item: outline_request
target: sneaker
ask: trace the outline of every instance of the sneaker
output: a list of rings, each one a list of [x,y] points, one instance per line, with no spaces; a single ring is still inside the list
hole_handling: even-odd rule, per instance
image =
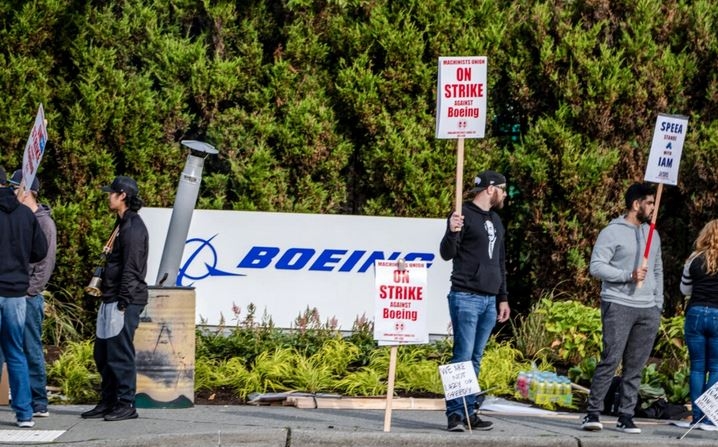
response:
[[[477,413],[470,414],[469,420],[464,421],[465,425],[469,426],[470,430],[476,430],[485,431],[493,429],[493,422],[488,421],[484,421],[479,417]]]
[[[21,428],[30,428],[34,427],[35,423],[34,421],[30,420],[22,421],[18,420],[17,422],[17,426]]]
[[[718,426],[715,425],[711,423],[699,423],[697,427],[698,428],[704,431],[718,431]]]
[[[102,402],[101,402],[92,409],[88,411],[82,413],[81,416],[84,419],[93,419],[102,418],[106,415],[112,411],[112,407]]]
[[[621,415],[623,416],[619,416],[616,427],[621,431],[625,433],[636,434],[641,433],[641,429],[636,426],[631,416]]]
[[[448,423],[447,430],[453,432],[464,432],[465,428],[462,416],[458,414],[452,414],[448,416]]]
[[[588,431],[598,431],[602,430],[603,426],[600,421],[598,414],[593,413],[589,413],[583,418],[581,429]]]
[[[33,412],[33,417],[49,417],[50,414],[48,410],[46,409],[44,410],[38,410]]]
[[[133,406],[129,405],[122,404],[118,404],[112,411],[104,416],[104,421],[119,421],[138,418],[138,414]]]

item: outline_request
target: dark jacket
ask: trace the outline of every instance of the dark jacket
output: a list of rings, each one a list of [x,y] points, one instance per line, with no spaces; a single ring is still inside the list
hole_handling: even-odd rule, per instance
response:
[[[691,297],[686,308],[696,306],[702,306],[718,308],[718,275],[714,274],[710,275],[706,272],[705,254],[700,254],[697,256],[693,256],[685,263],[680,286],[680,290],[686,295]]]
[[[26,206],[20,204],[11,188],[0,187],[0,297],[26,297],[29,285],[29,276],[28,267],[30,263],[42,260],[47,255],[47,241],[33,212]]]
[[[145,281],[149,246],[149,238],[147,229],[141,217],[135,212],[127,209],[122,218],[117,218],[117,223],[120,227],[119,234],[115,241],[113,248],[107,257],[106,266],[103,273],[101,287],[103,301],[107,303],[116,302],[122,303],[123,307],[130,303],[135,304],[146,305],[148,297],[147,285]]]
[[[485,211],[481,209],[472,202],[465,202],[461,210],[464,217],[464,226],[460,232],[450,232],[448,220],[446,232],[440,244],[440,254],[444,260],[453,260],[453,268],[451,278],[452,290],[497,296],[498,303],[508,301],[506,285],[505,252],[505,230],[497,213],[493,211]]]

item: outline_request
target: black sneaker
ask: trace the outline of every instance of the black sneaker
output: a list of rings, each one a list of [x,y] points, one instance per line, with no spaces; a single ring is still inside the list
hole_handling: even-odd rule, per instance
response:
[[[588,431],[598,431],[602,430],[603,426],[600,421],[598,414],[593,413],[589,413],[583,418],[581,429]]]
[[[448,416],[448,423],[447,430],[453,432],[464,432],[465,428],[462,415],[457,414],[452,414]]]
[[[102,402],[101,402],[92,409],[81,414],[81,418],[88,419],[103,418],[104,416],[112,411],[112,406]]]
[[[621,415],[618,419],[617,424],[617,428],[624,433],[637,434],[641,433],[641,429],[637,427],[633,421],[632,417],[627,415]]]
[[[488,421],[484,421],[479,417],[477,413],[474,413],[470,415],[469,419],[464,421],[465,424],[470,427],[471,430],[476,430],[485,431],[493,429],[493,422]]]
[[[138,418],[138,415],[134,406],[130,405],[122,404],[118,404],[112,411],[104,416],[104,421],[119,421]]]

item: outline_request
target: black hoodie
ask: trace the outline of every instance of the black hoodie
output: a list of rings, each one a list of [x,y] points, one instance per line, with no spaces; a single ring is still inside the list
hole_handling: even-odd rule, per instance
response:
[[[29,264],[44,259],[47,253],[47,241],[32,210],[26,206],[20,204],[12,189],[5,187],[0,187],[0,297],[25,297],[28,291],[29,283]]]
[[[453,268],[451,278],[452,290],[497,296],[498,303],[508,301],[506,285],[505,254],[505,230],[497,213],[493,211],[485,211],[481,209],[472,202],[465,202],[461,210],[464,217],[464,226],[460,232],[451,232],[447,220],[447,229],[440,245],[440,254],[444,260],[453,260]]]

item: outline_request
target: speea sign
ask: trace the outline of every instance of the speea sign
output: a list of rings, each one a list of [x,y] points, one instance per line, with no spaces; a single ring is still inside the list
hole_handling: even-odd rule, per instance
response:
[[[428,267],[426,302],[429,334],[447,334],[450,322],[446,298],[450,284],[451,263],[442,260],[438,254],[439,243],[445,229],[445,219],[431,219],[207,210],[195,210],[193,216],[177,279],[177,286],[193,286],[196,291],[196,321],[216,326],[223,316],[227,325],[234,324],[232,311],[234,304],[241,309],[240,319],[246,317],[247,306],[252,302],[257,308],[256,318],[261,318],[265,311],[279,328],[292,328],[296,318],[308,308],[317,308],[322,322],[336,318],[342,330],[350,330],[355,319],[363,315],[370,319],[374,314],[374,261],[378,259],[416,261],[426,262]],[[150,241],[147,283],[151,285],[155,283],[171,215],[172,209],[143,208],[140,212],[148,228]]]

